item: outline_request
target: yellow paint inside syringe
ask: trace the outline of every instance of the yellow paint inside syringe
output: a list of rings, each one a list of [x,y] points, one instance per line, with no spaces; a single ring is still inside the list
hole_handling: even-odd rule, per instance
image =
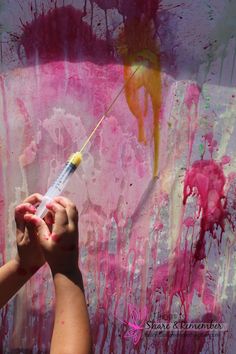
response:
[[[67,162],[70,163],[71,163],[77,167],[78,167],[80,163],[82,160],[82,156],[81,152],[75,152],[77,153],[73,153],[69,158]]]

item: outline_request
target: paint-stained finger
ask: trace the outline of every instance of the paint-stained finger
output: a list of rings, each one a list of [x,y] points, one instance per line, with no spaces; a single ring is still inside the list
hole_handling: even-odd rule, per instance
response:
[[[24,200],[24,203],[30,203],[34,205],[35,205],[39,204],[42,200],[43,196],[42,195],[38,193],[35,193],[31,195]]]
[[[68,198],[60,196],[57,197],[53,199],[55,200],[55,201],[65,208],[68,208],[66,207],[74,205]]]
[[[15,209],[15,220],[18,231],[19,230],[24,233],[25,227],[24,215],[29,214],[33,214],[36,212],[36,208],[32,205],[29,203],[19,204]]]
[[[54,221],[55,221],[55,225],[64,225],[68,224],[68,217],[67,213],[66,208],[65,208],[60,204],[54,200],[46,205],[47,209],[51,211],[55,214]]]
[[[48,211],[44,218],[44,220],[48,226],[54,224],[54,220],[55,214],[53,212],[49,211]]]
[[[26,214],[24,217],[26,224],[27,228],[29,229],[29,228],[33,231],[34,231],[37,236],[39,240],[42,245],[46,245],[45,240],[49,238],[50,232],[45,222],[40,218],[34,215]]]
[[[75,205],[70,205],[72,206],[67,207],[67,212],[70,225],[71,223],[75,223],[77,226],[78,220],[78,211]]]
[[[15,214],[16,216],[21,215],[27,212],[31,213],[35,213],[36,211],[36,209],[32,204],[28,203],[24,203],[19,205],[15,208]]]
[[[66,209],[68,216],[69,222],[78,222],[78,211],[75,205],[72,201],[67,198],[59,196],[60,197],[56,197],[54,200],[64,207]]]
[[[51,211],[47,211],[49,212],[45,215],[44,220],[48,227],[50,231],[51,232],[52,232],[53,226],[55,222],[54,220],[55,218],[55,214]]]

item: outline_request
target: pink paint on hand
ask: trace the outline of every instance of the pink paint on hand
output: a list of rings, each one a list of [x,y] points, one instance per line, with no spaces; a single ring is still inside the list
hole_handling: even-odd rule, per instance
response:
[[[51,237],[51,238],[55,243],[59,243],[60,239],[59,236],[54,233],[52,233],[50,237]]]
[[[32,215],[27,214],[25,215],[24,216],[25,220],[35,225],[39,224],[40,222],[40,220],[36,218],[36,217]]]

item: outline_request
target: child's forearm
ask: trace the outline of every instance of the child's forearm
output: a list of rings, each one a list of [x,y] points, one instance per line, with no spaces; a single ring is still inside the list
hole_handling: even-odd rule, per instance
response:
[[[19,262],[15,259],[13,259],[1,267],[0,268],[0,290],[1,288],[0,295],[0,308],[4,306],[12,296],[14,296],[17,291],[26,283],[31,276],[31,275],[33,275],[21,268]]]
[[[80,354],[87,354],[92,353],[92,347],[89,320],[83,289],[83,285],[82,276],[79,270],[77,270],[70,274],[57,273],[53,274],[56,298],[55,315],[55,320],[51,346],[51,354],[63,353]]]

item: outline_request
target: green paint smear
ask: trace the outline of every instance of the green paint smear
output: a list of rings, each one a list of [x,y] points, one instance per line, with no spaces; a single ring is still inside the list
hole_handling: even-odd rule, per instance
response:
[[[203,155],[204,151],[204,145],[201,143],[199,146],[199,152],[201,156]]]

